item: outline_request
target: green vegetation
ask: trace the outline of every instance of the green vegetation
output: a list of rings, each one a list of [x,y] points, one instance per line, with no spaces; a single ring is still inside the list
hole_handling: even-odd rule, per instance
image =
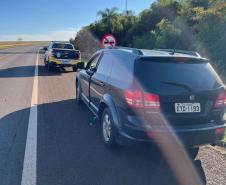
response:
[[[71,40],[77,49],[80,49],[83,54],[83,58],[87,58],[94,52],[102,47],[100,43],[103,36],[111,33],[118,39],[118,45],[131,47],[152,49],[155,48],[170,48],[190,50],[198,51],[204,56],[210,59],[212,63],[218,71],[223,79],[226,80],[226,0],[157,0],[156,2],[150,5],[150,8],[146,9],[136,16],[130,11],[120,13],[117,8],[107,9],[98,12],[99,20],[85,27],[78,32],[75,38]],[[224,140],[226,143],[226,134]]]
[[[226,143],[226,131],[225,134],[223,141]]]
[[[70,41],[83,52],[83,56],[88,56],[101,47],[100,41],[103,36],[110,33],[114,34],[118,40],[118,45],[141,48],[170,48],[192,50],[198,51],[204,56],[210,58],[218,69],[220,73],[225,73],[226,65],[226,0],[158,0],[147,9],[143,11],[137,16],[130,11],[120,13],[117,8],[108,9],[98,12],[99,20],[87,26],[80,30],[75,38]]]
[[[0,42],[0,50],[2,49],[15,48],[13,47],[26,46],[37,45],[48,44],[48,42],[37,42],[39,41],[35,42],[36,41],[32,42],[18,41],[16,42]]]

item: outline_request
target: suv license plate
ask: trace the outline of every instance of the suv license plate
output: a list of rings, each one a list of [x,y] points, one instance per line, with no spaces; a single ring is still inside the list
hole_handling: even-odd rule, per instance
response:
[[[175,112],[178,113],[197,113],[201,112],[201,108],[200,103],[175,103]]]

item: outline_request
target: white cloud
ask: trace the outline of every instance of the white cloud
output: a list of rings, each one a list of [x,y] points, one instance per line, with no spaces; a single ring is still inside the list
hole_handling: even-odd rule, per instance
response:
[[[0,33],[0,41],[15,41],[19,39],[17,38],[22,38],[24,42],[25,41],[51,41],[55,40],[60,41],[67,41],[71,38],[74,38],[77,32],[77,29],[73,28],[68,28],[66,29],[59,30],[43,33],[45,34],[7,34],[1,35]]]

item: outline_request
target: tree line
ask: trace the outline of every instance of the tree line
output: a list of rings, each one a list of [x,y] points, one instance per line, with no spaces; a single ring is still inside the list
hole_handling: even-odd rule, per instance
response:
[[[190,50],[198,51],[204,56],[211,59],[216,67],[223,73],[226,68],[226,0],[158,0],[151,4],[149,8],[142,11],[139,15],[134,15],[133,11],[119,12],[116,7],[98,12],[99,20],[83,28],[79,31],[74,39],[70,41],[87,56],[102,47],[100,43],[102,37],[107,34],[113,34],[117,39],[118,45],[123,46],[148,49],[159,48],[168,48]]]

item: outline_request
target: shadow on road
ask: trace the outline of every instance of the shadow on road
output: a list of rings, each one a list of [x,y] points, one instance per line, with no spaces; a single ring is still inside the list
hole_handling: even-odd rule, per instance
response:
[[[19,78],[28,77],[32,77],[34,76],[35,66],[31,65],[33,66],[21,66],[9,68],[4,69],[0,69],[0,78]],[[39,76],[53,76],[62,75],[62,70],[61,70],[57,68],[53,71],[48,71],[46,67],[42,65],[41,65],[38,67],[39,71]]]
[[[7,185],[20,184],[21,180],[23,164],[24,155],[26,138],[27,132],[27,126],[29,118],[29,114],[30,110],[28,109],[22,109],[24,110],[17,111],[5,116],[5,117],[0,118],[0,184],[3,185]]]
[[[110,150],[103,145],[97,125],[91,125],[92,115],[84,105],[77,105],[73,99],[41,105],[38,106],[38,136],[37,167],[37,185],[67,184],[74,185],[141,185],[165,185],[175,185],[176,181],[169,167],[159,151],[154,147],[147,144],[142,144]],[[21,115],[30,109],[25,109],[10,114],[2,118],[0,122],[0,126],[6,124],[10,125],[10,123],[15,121],[17,116]],[[200,161],[195,159],[194,164],[201,178],[205,183],[205,175]],[[7,180],[18,179],[14,177],[18,172],[16,174],[9,171]],[[12,156],[18,160],[13,160],[16,166],[18,161],[23,161],[23,158]],[[0,152],[3,149],[0,143]],[[25,134],[24,130],[19,132]],[[0,165],[0,170],[4,167]],[[3,179],[3,184],[7,184]],[[22,127],[25,129],[28,127]]]
[[[38,53],[38,49],[37,51],[0,51],[0,54],[4,55],[7,54],[5,55],[12,54],[37,54]],[[44,52],[39,52],[42,53]]]

